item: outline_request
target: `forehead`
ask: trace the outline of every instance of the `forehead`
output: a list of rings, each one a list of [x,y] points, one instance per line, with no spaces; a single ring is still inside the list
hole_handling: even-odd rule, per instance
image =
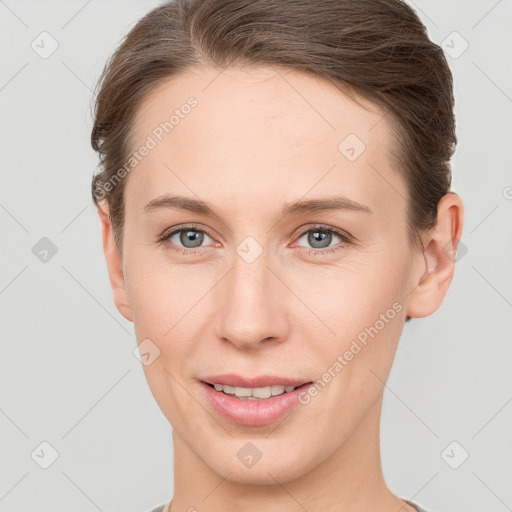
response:
[[[136,150],[151,139],[154,146],[131,173],[126,188],[126,194],[135,191],[139,200],[138,209],[143,207],[142,202],[176,189],[210,199],[213,185],[224,194],[219,202],[262,204],[262,199],[279,194],[281,202],[297,199],[307,193],[312,197],[336,189],[375,208],[385,208],[390,195],[404,195],[403,183],[392,161],[390,152],[395,142],[383,112],[376,106],[358,96],[358,104],[331,84],[311,74],[279,67],[229,68],[223,71],[206,68],[197,68],[159,84],[144,100],[138,109],[132,127],[132,149]]]

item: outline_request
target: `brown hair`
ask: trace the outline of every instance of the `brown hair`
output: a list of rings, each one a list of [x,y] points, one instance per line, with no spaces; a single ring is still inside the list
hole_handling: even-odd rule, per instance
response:
[[[126,36],[106,65],[99,80],[91,139],[92,147],[99,153],[101,171],[93,177],[92,194],[96,206],[105,198],[108,203],[117,247],[121,253],[124,212],[123,182],[118,171],[124,167],[130,151],[130,137],[134,115],[141,102],[158,84],[191,68],[206,65],[219,69],[232,65],[243,66],[277,65],[304,71],[324,78],[352,97],[355,93],[381,107],[394,133],[398,148],[391,150],[397,168],[403,175],[409,192],[407,218],[410,241],[418,248],[421,232],[435,226],[438,200],[449,191],[451,180],[450,160],[456,145],[452,75],[441,48],[430,40],[424,26],[412,8],[400,0],[175,0],[155,8],[143,17]]]

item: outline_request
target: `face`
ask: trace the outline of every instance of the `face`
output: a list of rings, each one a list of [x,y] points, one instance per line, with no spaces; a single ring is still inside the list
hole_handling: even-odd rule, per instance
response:
[[[394,142],[383,112],[369,103],[358,104],[329,84],[304,73],[277,68],[231,69],[222,72],[199,69],[160,85],[145,100],[135,119],[132,143],[135,150],[147,143],[149,135],[155,144],[126,178],[122,269],[124,278],[120,311],[134,323],[138,343],[145,342],[155,360],[143,367],[152,392],[180,442],[213,472],[244,483],[272,482],[269,473],[282,482],[298,477],[343,448],[353,432],[380,399],[405,320],[406,306],[420,257],[411,250],[406,231],[406,186],[390,156]],[[265,376],[270,380],[246,381],[258,388],[273,379],[275,387],[288,381],[306,385],[288,395],[260,400],[245,400],[229,397],[204,383],[228,374],[247,379]],[[178,109],[172,129],[156,129]],[[248,455],[262,458],[253,466],[240,462]],[[194,96],[195,107],[183,107]]]

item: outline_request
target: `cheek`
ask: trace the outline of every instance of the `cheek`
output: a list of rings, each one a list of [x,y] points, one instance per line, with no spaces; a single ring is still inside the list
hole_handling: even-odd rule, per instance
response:
[[[355,275],[350,279],[339,279],[330,285],[326,283],[327,295],[309,295],[316,313],[334,332],[332,335],[324,326],[321,331],[328,334],[322,339],[315,339],[315,355],[319,356],[318,372],[319,388],[318,399],[312,398],[313,416],[320,418],[334,432],[348,436],[381,394],[391,368],[402,329],[404,312],[397,293],[398,283],[388,286],[374,287],[373,280],[378,276],[369,273],[364,280],[358,280]],[[303,300],[309,304],[307,297]]]
[[[138,342],[148,337],[160,350],[159,363],[168,368],[176,368],[190,358],[196,347],[197,341],[203,339],[208,334],[202,331],[209,326],[205,321],[213,297],[206,293],[213,288],[218,276],[214,271],[199,268],[192,265],[178,265],[153,256],[156,251],[139,252],[133,251],[127,260],[125,278],[128,298],[132,312],[134,326]]]
[[[160,325],[165,322],[168,330],[171,324],[172,317],[190,289],[185,284],[184,273],[180,266],[172,265],[155,257],[158,250],[135,245],[128,247],[125,256],[124,272],[127,297],[133,312],[135,324]]]
[[[310,311],[305,310],[303,305],[297,302],[295,314],[299,327],[296,333],[307,332],[307,337],[315,340],[317,354],[321,354],[321,365],[318,370],[343,375],[333,387],[343,386],[344,390],[354,394],[353,399],[358,399],[369,387],[374,390],[383,385],[371,371],[384,380],[391,366],[403,325],[404,309],[400,291],[406,278],[405,272],[397,271],[404,266],[396,262],[396,255],[381,253],[378,257],[374,254],[355,262],[348,261],[337,267],[306,267],[298,279],[290,274],[288,278],[291,287],[308,307]]]
[[[308,316],[317,318],[325,323],[325,335],[331,337],[355,335],[377,321],[380,314],[391,308],[393,304],[401,298],[400,292],[406,277],[405,273],[397,270],[404,267],[393,254],[382,250],[364,254],[360,253],[349,256],[335,265],[326,265],[303,263],[288,270],[285,278],[294,292],[310,309],[313,314]],[[297,308],[305,306],[294,300]]]

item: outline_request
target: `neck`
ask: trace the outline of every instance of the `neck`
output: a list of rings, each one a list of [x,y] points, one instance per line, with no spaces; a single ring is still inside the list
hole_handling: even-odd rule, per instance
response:
[[[412,512],[414,509],[392,493],[386,486],[381,469],[379,434],[382,399],[382,394],[345,443],[333,454],[296,479],[281,483],[274,480],[267,485],[251,485],[230,481],[229,475],[219,475],[210,469],[183,441],[177,433],[173,430],[174,460],[174,495],[169,512],[188,511],[229,512],[295,512],[301,508],[310,512],[356,512],[378,510],[382,512]]]

